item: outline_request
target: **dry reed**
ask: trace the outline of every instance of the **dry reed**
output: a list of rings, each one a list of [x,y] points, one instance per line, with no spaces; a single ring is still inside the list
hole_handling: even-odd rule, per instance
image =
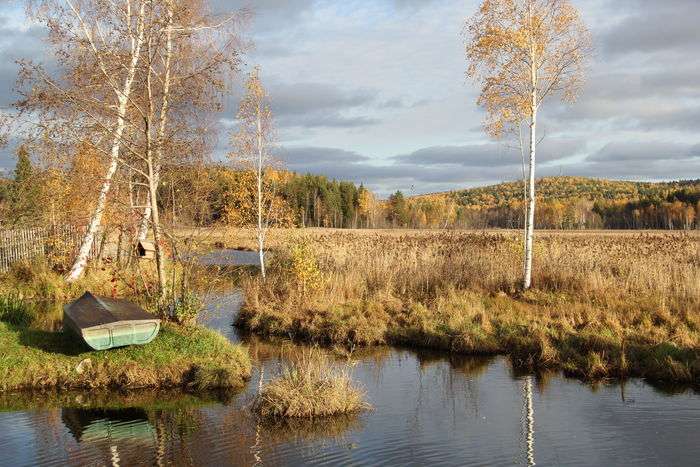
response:
[[[519,292],[522,256],[519,232],[383,231],[310,231],[293,232],[294,238],[278,242],[267,282],[253,275],[244,280],[246,303],[238,323],[260,334],[290,336],[324,344],[361,345],[401,343],[473,354],[507,353],[517,365],[558,368],[588,379],[637,375],[655,379],[699,383],[700,377],[700,239],[696,233],[539,233],[536,242],[533,291]],[[304,268],[294,267],[301,252]],[[309,277],[298,277],[300,270]]]
[[[354,385],[347,367],[341,368],[331,363],[326,355],[317,349],[311,349],[304,352],[291,362],[280,377],[271,381],[261,390],[254,403],[254,411],[264,418],[313,418],[356,413],[370,407],[364,400],[364,393]]]

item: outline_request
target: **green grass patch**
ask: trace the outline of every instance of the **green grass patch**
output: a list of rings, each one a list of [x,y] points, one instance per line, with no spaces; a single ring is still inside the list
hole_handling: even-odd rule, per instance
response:
[[[186,387],[198,391],[215,388],[227,388],[241,386],[250,376],[251,364],[246,350],[241,346],[233,344],[216,332],[197,326],[186,327],[165,323],[156,339],[147,345],[122,347],[106,351],[91,351],[79,337],[69,332],[52,332],[0,321],[0,391],[53,388],[70,389],[117,388],[121,389]]]
[[[12,325],[19,326],[28,326],[35,320],[36,316],[35,310],[29,306],[16,294],[0,295],[0,321],[6,322]]]

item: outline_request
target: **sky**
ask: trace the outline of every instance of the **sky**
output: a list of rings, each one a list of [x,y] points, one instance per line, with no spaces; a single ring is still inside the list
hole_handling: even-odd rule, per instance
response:
[[[494,141],[483,132],[484,112],[476,104],[480,86],[467,79],[462,27],[480,6],[478,0],[209,0],[215,12],[247,7],[255,13],[243,36],[255,45],[246,54],[240,75],[232,81],[233,93],[219,118],[222,136],[232,127],[245,73],[258,64],[270,96],[277,129],[279,156],[289,169],[363,183],[384,197],[397,189],[412,195],[515,180],[521,175],[520,154],[512,149],[513,141]],[[588,69],[586,84],[575,104],[563,104],[555,98],[545,101],[538,121],[544,137],[538,151],[537,175],[574,175],[633,180],[660,180],[700,178],[700,33],[697,26],[698,0],[571,0],[581,12],[593,38],[595,52]],[[26,21],[20,1],[4,0],[0,6],[0,109],[7,111],[16,97],[12,91],[17,71],[14,59],[25,58],[49,62],[41,28]],[[11,170],[15,163],[10,146],[0,153],[0,168]],[[227,137],[220,137],[215,157],[222,160],[227,151]]]

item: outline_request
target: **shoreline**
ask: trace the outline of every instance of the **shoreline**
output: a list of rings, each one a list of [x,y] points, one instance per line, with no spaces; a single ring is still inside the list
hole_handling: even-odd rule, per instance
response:
[[[88,351],[87,346],[76,337],[64,332],[52,332],[0,322],[0,346],[4,351],[0,359],[0,392],[53,389],[118,389],[122,390],[179,388],[197,391],[225,388],[241,388],[251,376],[251,361],[244,346],[231,343],[219,333],[200,326],[181,326],[165,322],[155,340],[147,345],[122,347],[104,351]]]
[[[670,341],[654,342],[651,338],[640,333],[622,337],[602,328],[577,330],[556,322],[546,324],[489,320],[487,325],[472,321],[466,329],[451,328],[425,306],[417,305],[408,310],[393,310],[381,319],[377,319],[377,309],[382,307],[375,303],[353,303],[331,309],[305,310],[293,317],[269,308],[253,310],[244,306],[236,319],[235,325],[245,331],[265,338],[279,337],[307,343],[319,344],[325,347],[366,348],[385,345],[412,350],[428,349],[443,352],[448,355],[483,356],[503,356],[509,359],[514,368],[531,372],[546,371],[560,371],[566,376],[589,382],[608,380],[621,381],[631,378],[639,378],[662,384],[681,384],[700,389],[700,350],[688,347],[684,348]],[[514,298],[483,296],[484,301],[489,303],[482,311],[487,315],[491,309],[510,306],[533,308]],[[580,303],[570,302],[558,305],[556,313],[568,307],[581,307]],[[362,334],[351,327],[350,322],[360,323],[359,327],[373,326]]]

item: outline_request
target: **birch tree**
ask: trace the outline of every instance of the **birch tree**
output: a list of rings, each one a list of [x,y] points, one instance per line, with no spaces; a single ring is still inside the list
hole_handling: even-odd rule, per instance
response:
[[[54,78],[40,66],[27,62],[21,64],[20,83],[32,85],[17,105],[21,112],[43,116],[44,120],[39,125],[44,133],[53,134],[66,131],[60,125],[73,129],[89,130],[93,135],[93,142],[109,159],[93,211],[74,263],[66,279],[73,282],[83,274],[91,248],[101,224],[114,176],[117,170],[128,124],[127,118],[137,71],[140,62],[146,29],[146,6],[149,0],[123,0],[119,2],[94,2],[86,0],[43,0],[30,3],[30,11],[37,20],[46,24],[49,29],[49,42],[53,47],[62,75]]]
[[[163,231],[158,200],[159,187],[164,166],[174,166],[202,155],[204,151],[198,140],[207,132],[206,126],[201,126],[199,115],[219,111],[221,99],[227,89],[223,78],[238,71],[241,49],[236,28],[231,30],[224,27],[231,23],[237,24],[244,13],[231,14],[220,22],[208,16],[203,4],[196,0],[176,2],[172,0],[151,0],[150,15],[154,20],[146,44],[144,89],[140,96],[145,110],[141,151],[133,152],[132,163],[122,162],[142,180],[133,184],[146,188],[146,206],[135,206],[142,211],[138,239],[142,240],[147,236],[149,224],[153,233],[160,290],[162,295],[166,288],[165,267],[166,260],[163,250]]]
[[[169,145],[171,152],[175,148],[191,162],[195,153],[203,153],[201,141],[194,148],[193,140],[200,140],[203,134],[212,131],[200,123],[201,117],[222,110],[221,102],[228,90],[228,80],[232,74],[238,73],[243,51],[248,46],[241,40],[240,32],[249,18],[249,12],[245,10],[229,12],[220,17],[209,16],[205,3],[200,0],[152,0],[161,5],[160,14],[167,19],[159,38],[164,39],[160,47],[154,46],[154,54],[160,58],[161,66],[160,74],[148,68],[158,76],[153,77],[160,88],[160,110],[157,114],[158,128],[153,147],[155,158],[153,184],[158,187],[163,163],[172,162],[173,156],[164,157]],[[138,236],[139,241],[145,239],[152,221],[152,209],[157,208],[149,193],[142,213]],[[146,92],[146,100],[154,101],[153,95]],[[175,108],[175,115],[171,115],[171,108]]]
[[[128,178],[129,208],[139,213],[144,237],[149,226],[154,226],[161,290],[164,284],[163,256],[160,250],[160,222],[157,210],[157,191],[163,164],[175,165],[179,159],[206,153],[201,141],[208,134],[206,116],[221,110],[223,98],[228,89],[227,79],[238,70],[242,45],[237,32],[246,16],[242,11],[220,20],[208,15],[205,1],[197,0],[125,0],[92,2],[87,0],[41,0],[30,3],[30,13],[49,28],[48,42],[54,50],[59,72],[48,72],[40,65],[24,61],[20,73],[20,89],[23,97],[16,106],[34,124],[35,134],[61,147],[55,154],[72,154],[71,146],[80,141],[89,145],[107,161],[98,197],[84,201],[94,207],[79,252],[66,280],[73,281],[83,274],[95,236],[103,221],[103,217],[118,168],[123,166],[122,178]],[[69,161],[56,161],[58,167],[69,165]]]
[[[71,282],[80,278],[84,271],[97,231],[100,226],[112,182],[112,178],[118,167],[122,136],[125,128],[125,121],[127,106],[131,92],[137,66],[140,59],[145,29],[145,13],[146,1],[141,1],[134,19],[132,20],[132,6],[130,0],[126,0],[124,15],[129,33],[130,51],[129,63],[122,86],[107,72],[104,54],[109,53],[109,49],[100,51],[95,41],[94,32],[104,37],[96,26],[94,30],[90,29],[80,11],[71,0],[66,0],[75,17],[100,69],[104,74],[108,82],[114,82],[113,90],[117,101],[116,129],[113,136],[110,161],[93,214],[82,241],[77,257],[67,277],[67,281]],[[135,28],[131,27],[132,22],[136,23]]]
[[[264,247],[274,208],[274,195],[266,178],[267,172],[273,161],[270,150],[273,143],[273,121],[267,93],[262,84],[259,75],[260,70],[257,66],[249,75],[246,84],[246,91],[240,103],[237,116],[238,124],[238,130],[233,136],[234,151],[231,156],[235,162],[245,164],[254,172],[256,185],[255,198],[256,233],[261,274],[265,280],[266,274],[264,258],[265,254]]]
[[[485,127],[490,136],[500,137],[507,128],[519,127],[524,123],[529,127],[527,189],[524,250],[523,289],[529,289],[532,283],[532,270],[535,204],[535,176],[538,112],[545,99],[551,96],[559,96],[563,101],[573,102],[582,86],[586,62],[591,50],[591,39],[578,10],[567,0],[484,0],[478,12],[465,26],[466,56],[469,63],[467,75],[482,85],[477,103],[487,111]]]

